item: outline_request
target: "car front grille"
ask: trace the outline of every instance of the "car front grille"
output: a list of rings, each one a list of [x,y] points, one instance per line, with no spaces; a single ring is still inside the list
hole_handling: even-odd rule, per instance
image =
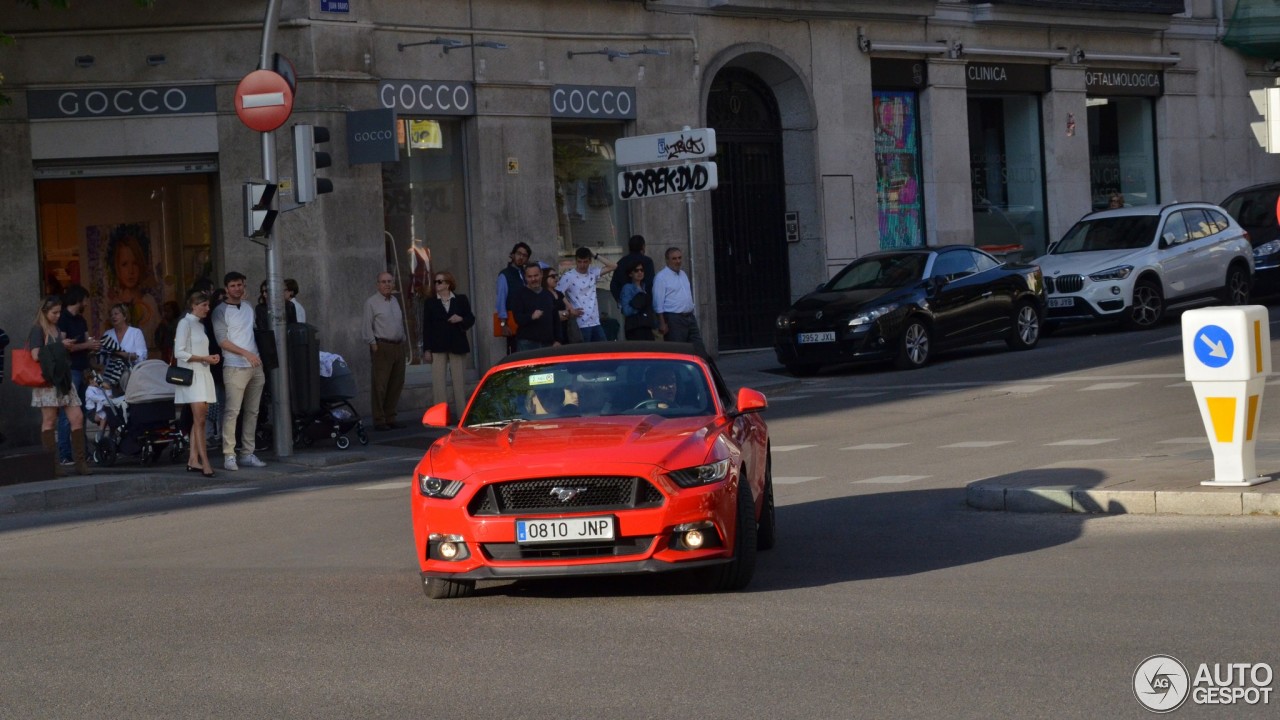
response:
[[[521,545],[514,543],[482,543],[481,548],[488,559],[502,561],[585,558],[606,557],[621,557],[644,554],[652,544],[655,536],[624,537],[613,541],[601,541],[584,544],[555,544]]]
[[[468,505],[469,514],[476,516],[512,515],[546,512],[612,510],[658,507],[663,504],[663,494],[648,481],[639,477],[599,476],[580,476],[510,481],[488,485]]]
[[[1068,293],[1072,293],[1079,292],[1083,287],[1083,276],[1075,274],[1055,277],[1046,277],[1046,287],[1049,292]]]

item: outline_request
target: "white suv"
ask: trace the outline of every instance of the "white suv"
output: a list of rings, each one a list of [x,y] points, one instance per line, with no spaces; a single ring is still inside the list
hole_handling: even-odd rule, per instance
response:
[[[1092,213],[1083,217],[1035,263],[1042,268],[1048,291],[1046,322],[1101,318],[1121,319],[1128,327],[1145,328],[1156,326],[1163,318],[1167,305],[1214,297],[1226,304],[1239,305],[1249,301],[1253,270],[1253,252],[1247,233],[1220,206],[1196,202],[1119,208]]]

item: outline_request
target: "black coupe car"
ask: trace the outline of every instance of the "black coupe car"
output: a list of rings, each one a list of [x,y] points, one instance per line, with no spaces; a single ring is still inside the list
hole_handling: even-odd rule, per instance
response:
[[[936,350],[1004,338],[1013,350],[1031,349],[1038,343],[1046,300],[1044,280],[1038,266],[1006,264],[972,246],[954,245],[878,252],[855,260],[814,292],[802,297],[776,320],[775,349],[779,361],[796,375],[813,374],[823,365],[864,361],[894,360],[900,368],[919,368],[926,364]]]

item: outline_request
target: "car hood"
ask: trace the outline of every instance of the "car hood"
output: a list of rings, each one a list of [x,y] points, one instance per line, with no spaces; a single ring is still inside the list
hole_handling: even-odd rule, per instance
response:
[[[457,430],[434,444],[428,452],[430,474],[462,481],[475,476],[485,480],[497,480],[515,477],[533,477],[569,473],[580,474],[591,469],[633,463],[672,469],[695,466],[704,462],[713,440],[723,426],[710,416],[668,419],[655,415],[593,418],[566,418],[542,420],[519,420],[502,427]]]
[[[799,312],[810,312],[821,310],[827,313],[841,313],[852,312],[864,306],[889,301],[901,293],[903,288],[876,289],[841,291],[819,291],[806,295],[794,303],[792,310]]]
[[[1068,274],[1087,274],[1125,264],[1144,264],[1137,261],[1150,252],[1149,248],[1097,251],[1043,255],[1034,262],[1039,265],[1044,276],[1051,277]]]

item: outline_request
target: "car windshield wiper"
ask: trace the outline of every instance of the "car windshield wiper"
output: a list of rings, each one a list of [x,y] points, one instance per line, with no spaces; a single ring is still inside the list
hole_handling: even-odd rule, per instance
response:
[[[480,428],[504,426],[514,422],[518,422],[521,418],[510,418],[512,419],[507,419],[467,425],[464,427],[471,428]]]

